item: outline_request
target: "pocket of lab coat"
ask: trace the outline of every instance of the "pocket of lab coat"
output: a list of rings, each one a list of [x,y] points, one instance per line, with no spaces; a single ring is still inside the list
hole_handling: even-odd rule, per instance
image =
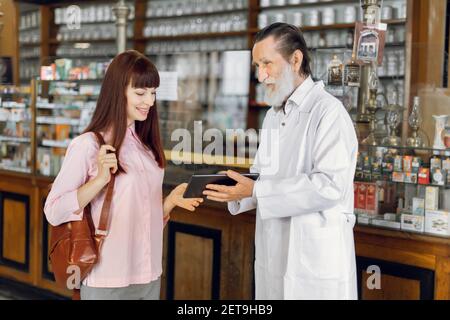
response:
[[[314,227],[304,228],[302,234],[302,239],[300,247],[300,262],[316,279],[336,279],[342,276],[342,240],[340,227],[335,226],[330,227]]]

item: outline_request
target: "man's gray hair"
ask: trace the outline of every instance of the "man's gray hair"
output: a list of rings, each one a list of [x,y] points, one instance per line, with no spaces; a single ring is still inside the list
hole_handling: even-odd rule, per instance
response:
[[[311,64],[311,60],[308,49],[301,30],[293,25],[277,22],[279,23],[274,23],[264,28],[257,33],[254,40],[254,44],[255,44],[273,35],[275,41],[277,42],[277,50],[284,58],[288,62],[296,50],[300,50],[303,55],[303,59],[299,74],[306,77],[312,74],[310,64]]]

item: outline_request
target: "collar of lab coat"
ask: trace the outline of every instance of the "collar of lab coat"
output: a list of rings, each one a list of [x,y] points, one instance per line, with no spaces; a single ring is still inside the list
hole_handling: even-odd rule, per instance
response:
[[[287,101],[286,108],[299,107],[299,112],[309,113],[314,105],[310,103],[304,103],[306,97],[311,90],[317,86],[315,85],[321,85],[323,88],[323,83],[324,82],[320,81],[316,83],[313,81],[311,76],[308,76],[301,85],[299,85],[288,99]],[[288,110],[285,111],[288,113]]]

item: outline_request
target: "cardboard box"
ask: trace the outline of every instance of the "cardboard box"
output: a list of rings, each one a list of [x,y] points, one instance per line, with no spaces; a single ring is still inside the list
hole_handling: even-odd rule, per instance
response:
[[[384,219],[384,220],[391,221],[397,221],[397,214],[393,213],[386,213],[383,215]]]
[[[389,175],[389,174],[393,172],[393,163],[387,161],[382,163],[382,168],[383,174]]]
[[[405,176],[403,172],[393,172],[392,175],[392,181],[397,182],[404,182]]]
[[[423,216],[425,212],[425,199],[421,198],[416,198],[416,196],[413,200],[412,211],[413,215]]]
[[[449,170],[450,172],[450,157],[447,158],[442,161],[442,169],[448,172]]]
[[[363,172],[362,170],[356,170],[355,175],[355,179],[358,180],[363,180],[364,177]]]
[[[377,185],[374,183],[369,183],[367,184],[366,203],[366,210],[367,214],[374,215],[376,215],[378,210],[378,198]]]
[[[356,206],[359,211],[359,212],[364,213],[366,209],[366,193],[367,188],[365,183],[360,183],[358,187],[357,204],[357,206]]]
[[[384,227],[394,229],[398,229],[399,231],[401,227],[401,223],[399,222],[389,221],[382,219],[372,219],[371,222],[372,225]]]
[[[440,169],[433,169],[432,172],[431,176],[432,178],[432,184],[439,185],[445,185],[446,179],[445,175],[445,171],[444,171]]]
[[[421,168],[419,169],[418,178],[418,183],[421,184],[429,184],[430,182],[430,169],[428,168]]]
[[[358,224],[360,224],[369,225],[370,223],[370,217],[368,215],[362,214],[358,214],[357,219]]]
[[[406,214],[402,214],[401,217],[401,229],[403,230],[420,232],[424,232],[425,228],[425,217],[423,216],[414,215]]]
[[[445,210],[450,211],[450,188],[442,190],[441,189],[442,193],[441,192],[442,199],[442,209]]]
[[[42,155],[42,160],[40,164],[40,172],[42,175],[49,176],[51,172],[51,155],[47,153],[46,153]]]
[[[71,126],[70,125],[62,124],[56,124],[55,126],[56,136],[56,140],[60,141],[64,141],[68,139],[69,139]]]
[[[450,185],[450,156],[442,161],[442,169],[445,171],[446,175],[446,184],[449,185]]]
[[[425,210],[438,210],[439,200],[439,187],[428,186],[426,187],[425,196]]]
[[[402,160],[403,162],[402,156],[398,155],[396,157],[395,155],[394,162],[394,171],[396,172],[400,172],[404,171],[402,169]]]
[[[425,232],[439,235],[450,236],[450,214],[448,211],[434,210],[436,211],[427,210],[425,213]]]
[[[441,169],[442,167],[442,160],[437,156],[433,156],[430,160],[430,170],[432,171],[436,169]]]
[[[418,173],[420,168],[422,164],[422,162],[421,158],[417,157],[413,157],[412,162],[412,172],[417,173]]]
[[[412,161],[413,157],[411,156],[404,156],[403,159],[403,171],[406,172],[412,172]]]
[[[404,176],[404,182],[406,183],[410,183],[417,184],[417,173],[407,172],[406,172]]]

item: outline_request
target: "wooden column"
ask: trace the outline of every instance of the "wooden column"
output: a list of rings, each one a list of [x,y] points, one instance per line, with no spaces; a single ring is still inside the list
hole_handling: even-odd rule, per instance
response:
[[[146,14],[147,6],[147,0],[135,0],[135,11],[134,34],[134,49],[144,54],[145,54],[145,41],[142,41],[143,35],[143,31],[145,27]]]
[[[19,72],[18,67],[19,63],[19,59],[18,28],[18,10],[17,5],[11,0],[6,0],[2,2],[1,10],[4,14],[2,19],[3,25],[3,29],[0,34],[0,56],[11,57],[12,61],[13,75],[13,82],[18,85],[19,76]]]

